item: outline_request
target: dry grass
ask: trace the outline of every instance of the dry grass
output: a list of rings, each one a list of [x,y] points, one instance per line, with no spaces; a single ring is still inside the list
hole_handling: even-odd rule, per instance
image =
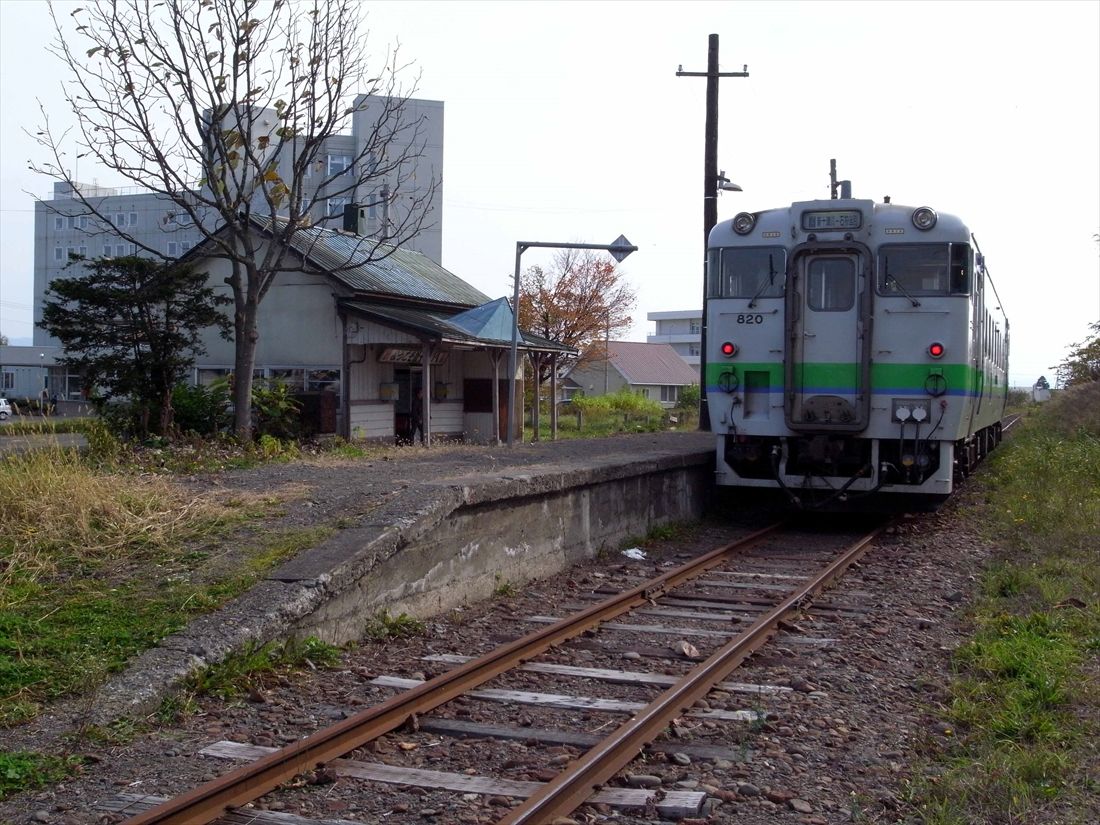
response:
[[[1073,436],[1079,433],[1100,438],[1100,382],[1090,382],[1085,384],[1078,385],[1057,393],[1043,408],[1041,412],[1044,422],[1048,427],[1065,436]]]
[[[4,458],[0,463],[0,595],[17,575],[25,582],[51,578],[66,561],[92,566],[123,557],[133,560],[176,544],[226,517],[228,511],[208,497],[187,496],[164,478],[105,473],[88,467],[74,451],[53,447]]]

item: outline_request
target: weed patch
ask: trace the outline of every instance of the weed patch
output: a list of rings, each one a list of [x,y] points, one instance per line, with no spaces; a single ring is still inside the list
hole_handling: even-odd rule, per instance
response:
[[[212,561],[209,550],[245,517],[264,513],[279,499],[270,496],[219,502],[210,497],[187,496],[163,477],[97,468],[70,450],[50,449],[7,457],[0,465],[0,728],[35,717],[43,703],[87,692],[126,664],[128,659],[184,626],[191,617],[214,608],[247,589],[263,571],[327,534],[319,529],[266,533],[237,547],[234,558]]]
[[[922,822],[938,825],[960,825],[973,822],[1031,822],[1052,802],[1075,813],[1060,821],[1092,821],[1090,773],[1096,766],[1095,742],[1100,733],[1100,695],[1095,658],[1100,646],[1100,570],[1095,549],[1096,527],[1100,520],[1100,384],[1063,395],[1037,413],[993,456],[988,473],[976,477],[987,495],[974,515],[1003,550],[985,573],[973,615],[974,635],[955,655],[955,672],[941,716],[956,728],[956,742],[934,769],[940,776],[916,785],[915,801]]]
[[[368,623],[365,630],[366,636],[376,641],[383,641],[414,636],[423,633],[426,628],[425,624],[421,621],[404,613],[394,616],[384,610],[378,612]]]
[[[82,758],[73,756],[65,757],[50,756],[27,751],[5,752],[0,750],[0,800],[4,800],[19,792],[36,789],[59,781],[77,772],[83,763]]]
[[[185,691],[192,695],[212,695],[227,699],[243,696],[254,690],[262,689],[265,679],[305,667],[312,669],[332,667],[339,663],[342,651],[338,648],[311,637],[303,640],[291,640],[251,646],[239,653],[230,656],[223,662],[203,669],[188,679]],[[176,698],[168,705],[162,706],[162,714],[171,709],[179,713],[187,704]]]

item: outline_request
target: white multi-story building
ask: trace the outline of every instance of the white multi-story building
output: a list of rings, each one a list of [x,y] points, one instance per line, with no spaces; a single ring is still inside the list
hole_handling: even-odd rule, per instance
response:
[[[72,253],[92,258],[140,254],[137,244],[125,242],[114,232],[115,228],[169,257],[181,256],[204,237],[179,209],[162,196],[139,187],[117,188],[78,184],[79,192],[110,220],[111,226],[100,226],[76,197],[70,184],[55,183],[51,199],[35,203],[34,288],[34,347],[53,347],[59,343],[36,325],[42,318],[43,297],[51,280],[62,275]],[[414,139],[423,144],[412,189],[407,186],[402,194],[414,196],[427,190],[433,181],[436,188],[432,210],[423,230],[404,246],[441,264],[442,236],[442,177],[444,105],[443,101],[410,100],[405,103],[403,118],[407,123],[421,122],[418,130],[408,129],[397,134],[388,150],[395,154],[405,149],[397,143]],[[329,137],[314,171],[318,183],[352,166],[353,160],[363,152],[377,118],[377,105],[372,98],[366,107],[352,116],[352,134]],[[345,204],[354,203],[364,204],[360,231],[370,235],[380,227],[383,209],[378,205],[383,181],[379,180],[377,189],[320,200],[312,217],[315,224],[328,215],[333,218],[323,225],[339,229]],[[283,158],[282,174],[289,175],[290,155]],[[392,208],[401,210],[403,203],[399,200]],[[278,122],[272,111],[272,123]]]
[[[698,367],[700,363],[702,317],[702,310],[649,312],[646,319],[656,323],[655,333],[647,336],[647,343],[660,343],[670,345],[688,364]]]

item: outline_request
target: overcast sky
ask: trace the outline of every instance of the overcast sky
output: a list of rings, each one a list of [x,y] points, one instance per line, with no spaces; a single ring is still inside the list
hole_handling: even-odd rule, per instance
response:
[[[927,206],[962,217],[978,238],[1012,327],[1011,383],[1024,386],[1047,374],[1100,313],[1100,97],[1100,3],[1096,2],[659,2],[369,2],[369,47],[380,59],[394,42],[421,74],[418,96],[446,101],[442,264],[493,298],[509,294],[517,240],[609,243],[621,233],[640,248],[621,266],[639,295],[632,341],[653,330],[646,313],[701,306],[704,78],[676,78],[675,70],[705,71],[709,33],[719,33],[722,71],[749,70],[751,77],[720,82],[719,165],[745,192],[721,194],[718,219],[827,195],[830,157],[858,197]],[[31,336],[33,195],[46,196],[52,183],[25,170],[38,149],[20,130],[39,126],[36,98],[61,122],[60,63],[43,51],[52,29],[42,0],[0,0],[0,330],[13,339]],[[80,179],[117,184],[108,172],[81,168]],[[523,266],[545,262],[549,252],[529,250]],[[65,15],[80,3],[62,2]]]

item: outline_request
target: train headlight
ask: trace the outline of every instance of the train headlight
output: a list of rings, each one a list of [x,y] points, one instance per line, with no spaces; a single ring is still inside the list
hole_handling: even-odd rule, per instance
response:
[[[920,207],[913,212],[912,217],[912,223],[918,230],[927,231],[933,228],[936,224],[938,217],[937,213],[929,207]]]
[[[736,215],[732,222],[733,228],[736,233],[740,235],[747,235],[752,231],[756,223],[756,216],[751,213],[741,212]]]
[[[738,347],[733,343],[727,341],[722,344],[720,348],[722,354],[726,357],[733,357],[738,352]]]
[[[932,342],[928,348],[928,354],[935,359],[941,359],[945,352],[945,346],[940,342]]]

